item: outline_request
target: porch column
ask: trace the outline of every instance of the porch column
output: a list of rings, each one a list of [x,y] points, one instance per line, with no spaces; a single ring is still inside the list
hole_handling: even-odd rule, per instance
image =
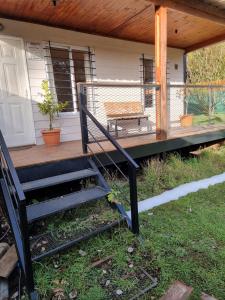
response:
[[[156,6],[155,9],[155,55],[156,77],[156,83],[161,85],[160,92],[156,92],[156,138],[159,140],[166,139],[168,132],[168,117],[167,94],[167,8],[163,6]]]

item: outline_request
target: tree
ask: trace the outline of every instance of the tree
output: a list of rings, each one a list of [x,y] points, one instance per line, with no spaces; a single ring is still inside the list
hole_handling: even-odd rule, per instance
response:
[[[38,104],[39,109],[40,111],[43,115],[47,115],[49,118],[49,130],[53,130],[53,121],[56,116],[60,112],[64,110],[68,105],[68,102],[63,103],[59,103],[55,101],[52,93],[49,87],[49,84],[47,80],[43,80],[41,86],[41,87],[43,91],[43,95],[42,95],[44,99],[43,102],[39,103]]]
[[[217,81],[221,80],[225,80],[225,43],[221,43],[209,47],[200,49],[192,52],[188,54],[187,59],[187,79],[188,83],[196,84],[197,83],[208,83]]]
[[[202,113],[208,115],[209,119],[215,114],[216,107],[220,104],[225,105],[225,94],[223,88],[213,88],[209,86],[214,84],[216,84],[220,81],[225,80],[225,43],[221,43],[206,48],[200,49],[191,53],[187,57],[187,83],[192,84],[197,84],[208,85],[208,87],[202,88],[197,87],[195,88],[191,88],[191,95],[195,102],[197,110]]]

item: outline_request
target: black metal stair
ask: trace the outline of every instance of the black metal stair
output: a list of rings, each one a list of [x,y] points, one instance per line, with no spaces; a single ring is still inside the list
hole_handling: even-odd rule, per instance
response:
[[[93,155],[95,162],[87,156],[82,166],[72,168],[64,174],[60,174],[60,170],[55,170],[58,175],[21,183],[13,164],[2,134],[0,129],[0,192],[2,191],[4,204],[7,210],[7,214],[12,231],[14,235],[18,254],[26,285],[29,298],[33,300],[37,300],[38,296],[35,290],[32,262],[66,249],[82,241],[116,226],[125,219],[129,227],[135,234],[139,232],[137,197],[137,186],[136,173],[138,166],[125,150],[114,139],[86,108],[83,93],[79,91],[80,99],[80,119],[83,123],[82,127],[82,140],[84,153],[87,153],[88,141],[88,137],[87,118],[89,118],[100,131],[125,159],[127,163],[128,171],[128,178],[118,167],[108,153],[104,152],[107,158],[120,172],[128,182],[129,186],[129,197],[128,201],[131,208],[131,219],[127,214],[122,204],[115,201],[114,203],[99,201],[105,198],[110,194],[111,190],[102,174],[99,170],[100,167],[107,171],[102,163]],[[72,230],[65,230],[65,226],[59,226],[58,217],[50,217],[54,215],[66,211],[68,212],[59,216],[66,219],[64,221],[67,226],[69,219]],[[92,214],[92,206],[96,205],[98,210],[97,217]],[[47,217],[50,218],[39,223],[32,227],[32,223]],[[115,216],[111,211],[114,206],[119,214]],[[107,204],[108,208],[101,208],[103,204]],[[35,200],[39,202],[31,204]],[[104,150],[100,144],[102,152]],[[104,211],[106,216],[102,216]]]
[[[86,231],[79,234],[75,234],[71,237],[59,240],[55,238],[55,237],[51,232],[47,232],[40,235],[35,236],[30,239],[31,248],[32,254],[32,261],[38,261],[48,256],[54,255],[60,251],[63,251],[70,248],[75,245],[92,237],[112,229],[118,226],[126,220],[122,217],[121,217],[117,220],[112,221],[105,224],[101,224],[97,227],[92,230],[86,230]],[[42,243],[44,241],[45,241],[44,248],[44,252],[42,247],[35,247]],[[46,243],[47,240],[47,245]]]
[[[90,177],[94,177],[94,176],[98,175],[98,172],[94,170],[89,168],[90,169],[85,169],[77,171],[50,177],[32,181],[26,182],[22,184],[23,190],[24,192],[28,192],[48,187],[53,186],[60,184],[74,181]]]
[[[98,200],[105,197],[109,194],[110,190],[105,190],[107,189],[98,186],[91,188],[82,190],[78,192],[71,193],[66,195],[33,204],[27,206],[27,214],[28,224],[54,214],[62,212],[76,207],[89,202]]]
[[[35,192],[50,187],[54,188],[55,186],[66,183],[73,188],[74,181],[82,179],[87,180],[94,177],[95,186],[82,189],[78,191],[42,201],[32,204],[26,206],[27,220],[29,224],[47,217],[69,210],[77,208],[79,213],[79,206],[84,205],[89,208],[89,203],[96,202],[107,197],[111,190],[101,173],[92,159],[87,158],[87,162],[88,168],[81,170],[38,180],[27,182],[22,185],[24,192],[31,192],[35,196]],[[118,214],[114,220],[108,221],[103,223],[101,222],[92,229],[85,229],[79,232],[76,232],[71,236],[56,238],[57,234],[47,231],[40,234],[34,235],[30,239],[31,252],[32,256],[32,261],[36,261],[59,252],[60,251],[67,249],[76,244],[91,237],[108,230],[118,225],[125,220],[123,215]],[[42,241],[45,241],[44,251],[39,247],[34,246],[36,245],[41,245]],[[110,207],[109,203],[107,206]]]

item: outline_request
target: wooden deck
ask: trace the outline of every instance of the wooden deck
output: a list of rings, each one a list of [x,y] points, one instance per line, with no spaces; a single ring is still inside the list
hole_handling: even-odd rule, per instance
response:
[[[135,158],[139,158],[165,151],[169,151],[192,145],[210,142],[215,140],[225,139],[225,125],[221,126],[199,127],[185,129],[172,129],[168,140],[158,141],[156,140],[155,135],[144,135],[120,139],[118,141],[122,147],[126,148],[131,155]],[[29,146],[10,150],[10,153],[15,166],[18,168],[31,166],[64,160],[82,157],[85,156],[82,151],[82,145],[80,140],[78,141],[64,142],[57,146],[47,147],[45,145],[33,146]],[[114,147],[108,142],[101,142],[101,144],[106,151],[113,151]],[[94,153],[101,153],[102,151],[97,144],[91,144],[90,146]]]
[[[81,140],[76,140],[78,141],[64,142],[57,146],[46,147],[45,145],[31,146],[15,149],[10,150],[10,153],[15,166],[16,167],[23,167],[51,162],[56,161],[81,157],[86,155],[83,153]],[[156,142],[154,135],[142,135],[142,136],[119,139],[119,143],[125,148]],[[107,152],[115,150],[113,146],[110,142],[101,142],[101,144]],[[97,144],[90,144],[91,149],[96,153],[102,152]]]

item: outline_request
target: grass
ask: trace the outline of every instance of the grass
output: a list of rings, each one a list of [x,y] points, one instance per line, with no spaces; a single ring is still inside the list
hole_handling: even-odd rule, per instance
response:
[[[119,213],[111,208],[109,204],[105,201],[100,201],[98,202],[84,205],[80,207],[45,219],[39,222],[36,222],[32,227],[32,234],[36,236],[31,242],[31,248],[35,256],[40,254],[45,251],[47,251],[55,247],[56,244],[60,245],[66,242],[64,241],[72,240],[76,238],[86,234],[105,225],[112,223],[114,221],[119,219],[120,217]]]
[[[198,299],[201,291],[213,294],[220,300],[225,299],[224,281],[225,277],[225,183],[189,195],[179,200],[159,207],[140,215],[141,233],[140,238],[134,237],[126,227],[119,228],[109,233],[104,234],[83,243],[62,255],[55,256],[35,264],[35,276],[38,290],[43,299],[51,299],[55,288],[61,288],[66,296],[76,288],[79,300],[128,299],[130,291],[134,295],[140,284],[138,277],[140,266],[150,274],[158,279],[158,284],[144,299],[158,299],[174,280],[181,280],[195,289],[191,299]],[[203,178],[224,172],[225,168],[225,146],[216,151],[204,151],[199,159],[194,158],[183,160],[177,155],[170,155],[166,160],[153,159],[145,163],[138,180],[139,184],[139,198],[145,198],[154,195],[178,185],[189,181]],[[109,261],[98,268],[92,267],[92,262],[112,255]],[[127,186],[122,180],[118,183],[125,194]],[[116,297],[114,292],[119,289],[123,292],[122,296]],[[128,253],[128,247],[132,247],[134,252]],[[79,250],[83,250],[86,255],[81,256]],[[110,282],[106,288],[106,281]]]
[[[193,118],[193,125],[201,125],[218,124],[225,123],[225,113],[216,113],[210,117],[206,115],[194,115]]]
[[[177,154],[172,154],[168,156],[163,160],[159,158],[148,160],[142,165],[141,172],[138,177],[138,195],[139,201],[161,193],[177,186],[191,181],[205,178],[224,172],[225,168],[225,147],[221,147],[219,151],[208,150],[204,150],[198,159],[195,157],[184,160]],[[128,195],[129,187],[126,181],[118,180],[117,181],[113,180],[111,183],[114,193],[121,202]]]

